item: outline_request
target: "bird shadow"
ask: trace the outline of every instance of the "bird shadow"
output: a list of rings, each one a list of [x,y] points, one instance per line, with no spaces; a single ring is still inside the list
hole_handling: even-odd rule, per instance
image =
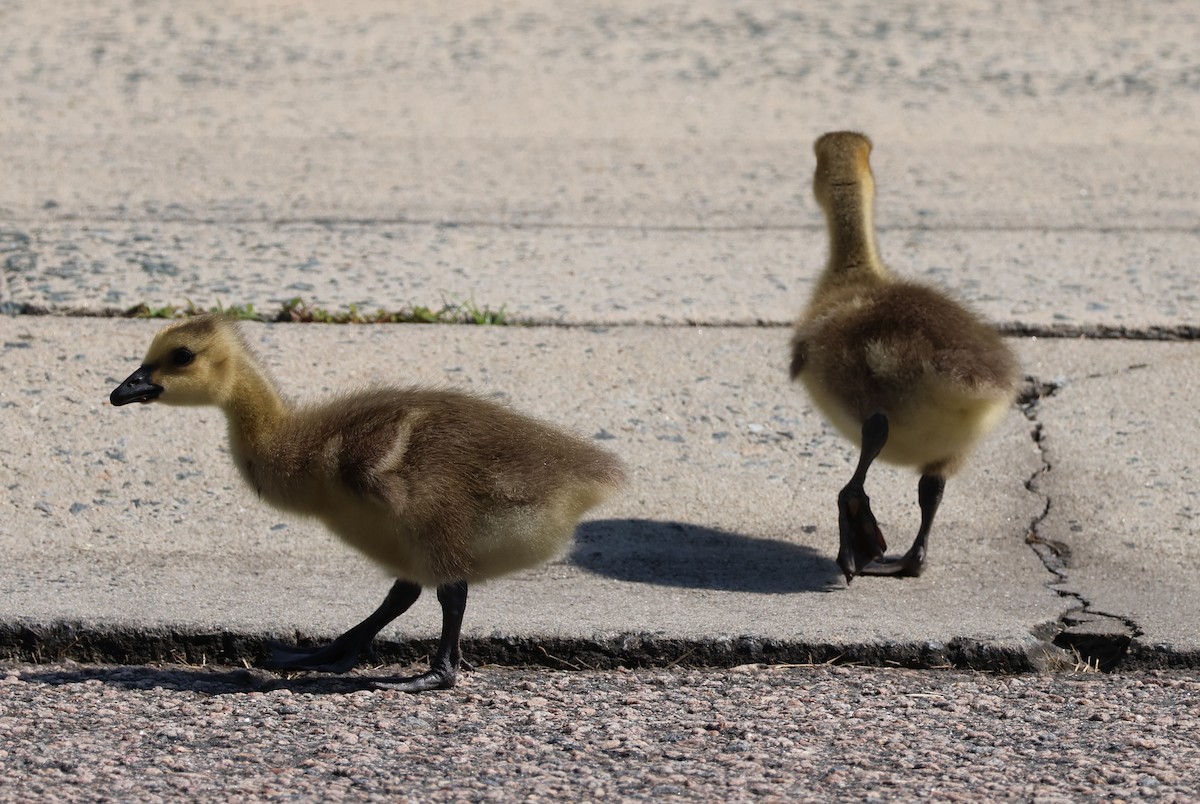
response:
[[[157,688],[172,691],[183,691],[215,696],[286,689],[298,693],[329,694],[347,694],[367,690],[376,691],[375,682],[397,680],[392,676],[369,667],[341,675],[311,674],[284,675],[254,667],[247,668],[135,665],[109,666],[79,666],[22,672],[23,681],[55,686],[93,682],[129,690],[151,690]]]
[[[568,558],[569,563],[595,574],[623,581],[693,589],[770,594],[830,591],[843,585],[841,572],[834,561],[809,547],[773,539],[755,537],[684,522],[637,519],[612,519],[586,522],[579,527],[574,548]]]

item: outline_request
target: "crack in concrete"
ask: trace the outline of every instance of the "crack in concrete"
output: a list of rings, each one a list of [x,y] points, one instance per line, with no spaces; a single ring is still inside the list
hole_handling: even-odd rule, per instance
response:
[[[1039,451],[1042,464],[1026,479],[1025,486],[1028,492],[1045,497],[1045,506],[1031,521],[1026,534],[1026,542],[1054,577],[1046,585],[1060,596],[1072,600],[1075,604],[1062,614],[1053,632],[1045,637],[1055,646],[1071,654],[1077,666],[1084,666],[1107,672],[1116,668],[1125,659],[1133,640],[1143,632],[1131,618],[1093,610],[1090,602],[1082,593],[1061,587],[1068,581],[1071,561],[1070,544],[1044,537],[1040,531],[1041,525],[1049,516],[1053,506],[1052,495],[1040,488],[1039,480],[1053,470],[1044,424],[1038,419],[1038,408],[1042,400],[1052,398],[1065,384],[1065,380],[1043,381],[1029,375],[1018,397],[1018,404],[1025,418],[1033,425],[1030,435]],[[1132,365],[1125,370],[1137,370],[1145,365]]]
[[[1200,325],[1151,326],[1143,328],[1113,327],[1098,325],[1040,325],[1016,323],[997,326],[1003,334],[1015,337],[1037,337],[1050,339],[1125,340],[1160,341],[1200,341]],[[505,324],[529,327],[549,327],[565,329],[677,328],[712,327],[737,329],[750,328],[760,329],[767,328],[790,329],[795,322],[760,318],[748,319],[699,318],[689,317],[667,321],[656,319],[578,319],[566,321],[553,317],[537,315],[525,316],[507,314]],[[67,304],[50,304],[31,302],[4,301],[6,297],[0,291],[0,313],[12,315],[93,318],[145,318],[142,308],[147,303],[143,302],[124,307],[105,306],[89,307]],[[304,323],[285,318],[277,323]],[[250,302],[227,304],[231,307],[242,307]],[[1105,375],[1090,375],[1082,379],[1098,378]],[[1128,367],[1132,369],[1147,367],[1142,364]]]
[[[750,222],[646,223],[642,221],[613,220],[596,222],[566,219],[549,219],[534,210],[517,210],[511,218],[414,216],[402,215],[262,215],[194,214],[180,206],[156,214],[124,211],[39,215],[21,214],[9,219],[14,223],[31,227],[61,224],[138,224],[194,226],[221,225],[278,227],[291,226],[350,227],[395,226],[434,227],[444,229],[483,229],[666,232],[730,232],[797,231],[825,235],[826,224],[816,221]],[[923,221],[916,223],[879,224],[876,229],[882,233],[968,232],[975,233],[1165,234],[1194,234],[1197,228],[1189,224],[1146,225],[1137,223],[1094,226],[1074,224],[1007,224],[956,222],[939,223]],[[729,212],[723,216],[727,220],[736,216]]]
[[[1114,325],[1099,323],[1067,324],[1062,323],[1044,324],[1015,321],[996,324],[997,329],[1006,336],[1027,338],[1032,337],[1069,339],[1110,340],[1186,341],[1200,340],[1200,326],[1191,324],[1149,325],[1135,327],[1124,325]]]
[[[1103,379],[1122,376],[1137,371],[1149,368],[1151,364],[1143,362],[1128,365],[1123,368],[1107,372],[1096,372],[1083,376],[1080,380],[1088,380]]]

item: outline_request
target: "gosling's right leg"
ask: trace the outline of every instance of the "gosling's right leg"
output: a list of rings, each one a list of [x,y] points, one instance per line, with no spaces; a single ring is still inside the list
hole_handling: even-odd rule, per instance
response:
[[[371,615],[327,645],[307,647],[273,644],[268,667],[275,669],[306,670],[339,673],[345,672],[357,665],[359,657],[364,651],[373,656],[372,641],[379,631],[410,608],[420,595],[421,586],[407,581],[396,580],[382,604]]]
[[[886,414],[879,412],[867,417],[862,428],[862,444],[859,461],[855,472],[850,481],[841,491],[838,498],[840,546],[837,562],[844,574],[848,583],[867,566],[884,555],[886,543],[869,505],[869,498],[865,492],[864,485],[867,471],[882,450],[888,439],[889,426]]]
[[[437,689],[450,689],[456,685],[458,668],[471,669],[470,665],[463,661],[460,646],[461,629],[467,598],[468,584],[464,581],[439,585],[437,592],[443,615],[443,626],[436,654],[431,662],[431,668],[424,673],[394,682],[376,682],[375,687],[413,693]]]

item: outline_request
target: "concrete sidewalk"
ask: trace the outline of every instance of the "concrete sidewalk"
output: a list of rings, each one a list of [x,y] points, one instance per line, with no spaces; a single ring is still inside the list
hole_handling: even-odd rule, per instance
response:
[[[1200,164],[1200,100],[1191,53],[1200,25],[1187,9],[1102,4],[1090,22],[1017,4],[1004,19],[974,2],[945,17],[882,5],[866,20],[855,6],[794,15],[766,2],[566,6],[545,2],[393,5],[360,0],[329,9],[291,0],[267,7],[214,4],[201,15],[165,3],[72,10],[14,3],[0,27],[0,139],[9,179],[0,188],[0,377],[0,655],[250,657],[267,636],[334,635],[380,601],[389,580],[314,524],[285,518],[255,501],[233,473],[217,411],[108,407],[107,392],[135,366],[160,323],[99,316],[136,305],[252,305],[268,313],[295,296],[332,311],[471,299],[529,327],[245,325],[287,391],[301,397],[371,382],[434,383],[473,388],[602,440],[631,466],[631,489],[594,514],[563,561],[473,590],[467,613],[468,650],[483,660],[583,663],[850,660],[1018,669],[1075,662],[1194,665],[1200,662],[1193,412],[1200,368],[1195,261],[1200,194],[1186,165]],[[842,581],[836,567],[836,495],[857,459],[786,379],[788,329],[824,260],[824,236],[809,188],[815,135],[850,126],[873,135],[883,256],[897,271],[950,287],[1012,333],[1031,391],[947,490],[922,578]],[[917,529],[916,476],[879,466],[869,489],[892,547],[905,547]],[[426,599],[386,632],[397,651],[437,633],[437,605]],[[1130,340],[1051,337],[1120,331]]]

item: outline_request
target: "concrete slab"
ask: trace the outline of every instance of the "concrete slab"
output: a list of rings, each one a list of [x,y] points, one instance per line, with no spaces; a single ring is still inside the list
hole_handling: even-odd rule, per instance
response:
[[[789,324],[807,300],[828,251],[823,227],[772,229],[690,229],[376,223],[286,224],[112,221],[104,223],[15,224],[0,233],[0,251],[6,282],[0,286],[0,304],[92,313],[134,307],[245,305],[272,315],[293,297],[334,312],[353,304],[368,311],[469,300],[519,320],[545,323],[777,325]],[[1180,231],[995,231],[887,228],[879,234],[881,251],[895,271],[951,289],[992,320],[1014,327],[1111,327],[1171,329],[1200,319],[1200,296],[1192,280],[1197,234]],[[895,186],[890,195],[910,195]]]
[[[0,135],[11,162],[0,203],[7,216],[20,221],[175,221],[278,224],[339,222],[373,224],[433,223],[628,228],[778,228],[817,224],[819,215],[811,199],[812,141],[824,131],[850,127],[867,131],[878,144],[872,160],[879,179],[878,217],[889,226],[997,230],[1195,230],[1199,192],[1179,165],[1195,163],[1200,151],[1180,128],[1180,142],[1163,146],[1138,140],[1090,145],[1044,139],[1017,146],[948,138],[945,132],[907,137],[894,120],[863,120],[855,116],[824,122],[802,117],[770,133],[763,141],[733,142],[721,136],[696,141],[680,136],[548,139],[536,130],[501,139],[442,135],[414,138],[390,131],[339,138],[284,136],[271,129],[246,131],[232,141],[171,129],[152,137],[141,126],[84,139],[39,136],[33,130]],[[714,115],[738,114],[735,100],[708,109]],[[667,122],[657,115],[642,122],[654,127]]]
[[[1192,343],[1045,341],[1026,351],[1028,370],[1045,379],[1058,378],[1062,385],[1038,407],[1049,470],[1036,484],[1051,499],[1048,514],[1038,527],[1040,536],[1067,547],[1061,587],[1086,601],[1089,611],[1110,615],[1126,623],[1145,652],[1200,652],[1200,595],[1196,581],[1200,574],[1200,506],[1194,444],[1195,404],[1200,387],[1200,347]]]
[[[151,137],[185,130],[223,140],[236,152],[251,131],[274,131],[278,139],[351,139],[364,132],[503,139],[535,132],[547,139],[604,138],[757,140],[799,120],[818,130],[850,115],[867,124],[890,121],[897,134],[913,141],[970,139],[991,143],[1045,142],[1107,144],[1115,140],[1172,142],[1174,122],[1196,133],[1196,100],[1189,78],[1197,20],[1192,7],[1169,4],[1138,8],[1113,0],[1096,3],[1094,16],[1024,0],[999,12],[986,0],[968,0],[950,7],[834,2],[802,11],[763,1],[731,5],[717,1],[584,4],[543,0],[388,3],[384,0],[349,0],[334,7],[308,0],[286,0],[253,6],[222,0],[195,11],[152,0],[132,12],[120,4],[98,3],[83,9],[44,9],[33,3],[13,3],[5,10],[8,46],[2,51],[14,108],[29,132],[86,138],[108,130],[139,129]],[[738,113],[712,115],[720,105]],[[48,105],[44,95],[67,103]]]
[[[790,320],[824,254],[819,216],[810,196],[811,140],[822,130],[857,125],[875,136],[882,246],[896,269],[956,288],[990,317],[1014,328],[1047,326],[1169,328],[1196,320],[1200,303],[1189,281],[1200,193],[1184,165],[1200,162],[1200,100],[1189,81],[1196,15],[1167,5],[1132,12],[1122,3],[1102,3],[1093,16],[1035,7],[998,16],[988,2],[959,3],[954,11],[834,3],[798,14],[767,3],[657,3],[584,8],[536,0],[442,4],[352,0],[333,9],[295,0],[254,8],[219,2],[194,15],[165,2],[46,10],[35,4],[13,4],[0,37],[0,146],[6,155],[6,180],[0,187],[1,307],[94,308],[187,303],[274,305],[296,295],[326,307],[437,304],[445,294],[544,322],[776,324]]]
[[[836,567],[836,493],[852,472],[855,455],[814,416],[802,394],[786,382],[786,335],[763,329],[577,329],[380,326],[252,325],[249,335],[288,390],[314,394],[380,380],[451,384],[488,393],[602,441],[629,462],[631,488],[582,527],[575,551],[557,563],[479,588],[472,597],[465,633],[476,639],[511,636],[582,641],[629,634],[703,643],[744,637],[790,646],[920,646],[936,655],[954,640],[1020,654],[1041,654],[1043,635],[1069,605],[1046,585],[1051,577],[1025,543],[1026,530],[1045,502],[1024,487],[1041,462],[1028,422],[1015,410],[965,473],[950,483],[931,548],[932,567],[920,580],[862,579],[846,590]],[[223,448],[224,422],[217,410],[108,407],[106,395],[138,361],[157,324],[93,319],[21,318],[0,320],[4,446],[0,451],[6,518],[0,526],[0,622],[80,621],[93,627],[221,629],[250,634],[335,634],[369,612],[380,600],[389,580],[312,523],[293,520],[261,505],[242,487]],[[869,484],[881,521],[896,547],[906,546],[917,526],[915,476],[881,466]],[[429,636],[437,628],[437,606],[427,600],[387,634]]]

